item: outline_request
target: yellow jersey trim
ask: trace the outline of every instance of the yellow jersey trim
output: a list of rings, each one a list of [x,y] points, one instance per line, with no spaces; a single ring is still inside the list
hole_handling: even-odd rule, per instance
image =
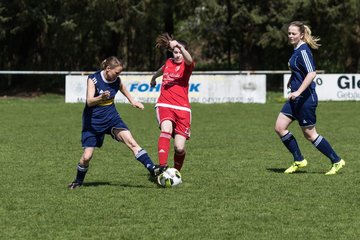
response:
[[[114,99],[107,99],[109,100],[105,100],[98,104],[98,106],[106,106],[110,105],[114,103]]]

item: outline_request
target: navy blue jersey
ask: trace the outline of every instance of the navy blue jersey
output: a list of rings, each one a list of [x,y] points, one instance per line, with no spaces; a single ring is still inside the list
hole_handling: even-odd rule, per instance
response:
[[[119,121],[123,122],[122,121],[117,111],[115,106],[114,101],[115,96],[119,89],[121,85],[121,80],[118,76],[115,81],[111,82],[108,81],[102,76],[101,71],[99,71],[87,77],[95,84],[95,97],[101,95],[101,93],[107,90],[110,92],[110,96],[108,100],[106,100],[99,104],[95,106],[90,107],[85,104],[83,115],[83,131],[90,131],[96,133],[101,133],[106,132],[117,125]]]
[[[318,102],[317,93],[316,95],[315,89],[316,83],[312,82],[307,89],[303,91],[301,95],[296,98],[292,100],[288,100],[284,105],[281,112],[290,118],[298,121],[300,126],[305,127],[310,126],[314,126],[316,123],[316,110]],[[316,71],[315,65],[311,51],[307,44],[304,43],[297,47],[294,51],[288,62],[291,71],[290,84],[291,93],[297,91],[303,82],[305,78],[308,73]]]
[[[291,71],[290,86],[291,92],[297,91],[303,82],[305,78],[308,73],[316,71],[314,60],[310,49],[305,42],[295,49],[292,55],[289,60],[288,64]],[[315,86],[317,85],[313,81],[309,86],[301,95],[308,95],[315,91]]]

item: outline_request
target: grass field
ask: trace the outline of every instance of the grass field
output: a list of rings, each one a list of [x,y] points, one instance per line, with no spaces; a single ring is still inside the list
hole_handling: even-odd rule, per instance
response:
[[[65,187],[73,180],[81,153],[80,133],[83,104],[65,104],[62,96],[49,95],[31,99],[0,99],[0,199],[0,239],[249,239],[357,239],[360,235],[360,215],[359,138],[360,102],[320,102],[318,110],[318,130],[333,146],[340,156],[346,160],[347,165],[339,175],[325,177],[324,172],[330,168],[330,162],[304,139],[296,122],[291,129],[310,165],[298,174],[286,175],[281,172],[292,163],[292,158],[273,131],[274,122],[282,105],[270,98],[268,104],[217,104],[211,105],[193,104],[192,138],[187,144],[187,157],[182,173],[184,183],[177,188],[169,189],[160,188],[148,179],[147,172],[134,158],[128,149],[107,137],[103,147],[96,151],[83,187],[72,191]],[[148,104],[143,112],[128,105],[118,104],[117,108],[139,143],[156,160],[157,138],[159,134],[156,124],[153,105]]]

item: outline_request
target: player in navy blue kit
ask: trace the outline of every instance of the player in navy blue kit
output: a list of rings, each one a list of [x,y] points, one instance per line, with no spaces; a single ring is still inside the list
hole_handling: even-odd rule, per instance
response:
[[[288,128],[293,121],[297,120],[303,132],[305,138],[310,141],[321,152],[331,160],[332,166],[330,170],[324,174],[329,175],[335,174],[345,165],[345,161],[338,156],[329,143],[324,137],[318,134],[315,127],[316,123],[316,109],[318,104],[318,100],[315,88],[316,84],[313,81],[316,75],[316,70],[314,60],[310,48],[317,49],[321,45],[317,43],[320,39],[312,36],[309,27],[301,22],[296,21],[289,24],[288,37],[290,44],[294,46],[294,51],[289,60],[288,64],[291,71],[291,76],[288,83],[291,92],[288,97],[288,101],[284,105],[276,121],[275,130],[280,137],[283,143],[292,154],[294,158],[294,162],[289,168],[285,170],[285,173],[293,173],[307,165],[307,161],[302,154],[295,138]]]
[[[110,57],[102,62],[102,70],[90,75],[87,80],[87,89],[86,102],[82,118],[83,125],[81,142],[82,140],[83,153],[77,167],[77,174],[75,180],[67,186],[71,189],[77,188],[82,185],[89,166],[89,163],[92,158],[95,147],[101,148],[104,140],[105,134],[111,135],[115,140],[123,142],[134,154],[136,159],[146,167],[153,177],[161,173],[163,169],[159,166],[155,166],[145,150],[140,147],[133,137],[128,128],[121,118],[115,107],[114,100],[116,94],[119,90],[133,106],[140,109],[144,108],[143,104],[134,100],[121,81],[119,76],[123,69],[123,65],[122,61],[115,57]]]

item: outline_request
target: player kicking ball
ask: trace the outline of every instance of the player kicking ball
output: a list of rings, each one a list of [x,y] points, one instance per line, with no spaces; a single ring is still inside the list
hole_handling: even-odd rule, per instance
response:
[[[192,57],[188,51],[186,42],[174,39],[166,33],[157,37],[156,46],[172,52],[173,57],[166,60],[165,64],[154,74],[150,82],[151,87],[155,87],[157,78],[163,75],[162,80],[160,95],[155,106],[158,125],[161,131],[158,140],[158,157],[160,166],[167,167],[168,163],[168,157],[170,149],[170,139],[174,138],[174,168],[180,171],[183,165],[186,153],[185,148],[186,140],[190,140],[191,116],[191,109],[188,96],[189,88],[189,81],[195,64]]]
[[[81,140],[83,149],[83,153],[77,167],[77,174],[75,180],[68,185],[69,189],[74,189],[83,185],[84,179],[89,167],[90,160],[92,159],[94,151],[96,147],[100,148],[103,144],[105,134],[111,135],[116,141],[123,142],[133,153],[135,157],[148,171],[154,177],[162,173],[163,167],[155,165],[154,164],[145,150],[141,148],[135,140],[126,124],[124,123],[116,109],[114,102],[115,95],[119,91],[125,96],[133,107],[140,109],[144,108],[143,104],[134,100],[122,82],[119,76],[123,69],[124,63],[116,57],[110,57],[102,62],[102,70],[90,75],[87,80],[87,85],[86,102],[82,118],[82,136]]]

